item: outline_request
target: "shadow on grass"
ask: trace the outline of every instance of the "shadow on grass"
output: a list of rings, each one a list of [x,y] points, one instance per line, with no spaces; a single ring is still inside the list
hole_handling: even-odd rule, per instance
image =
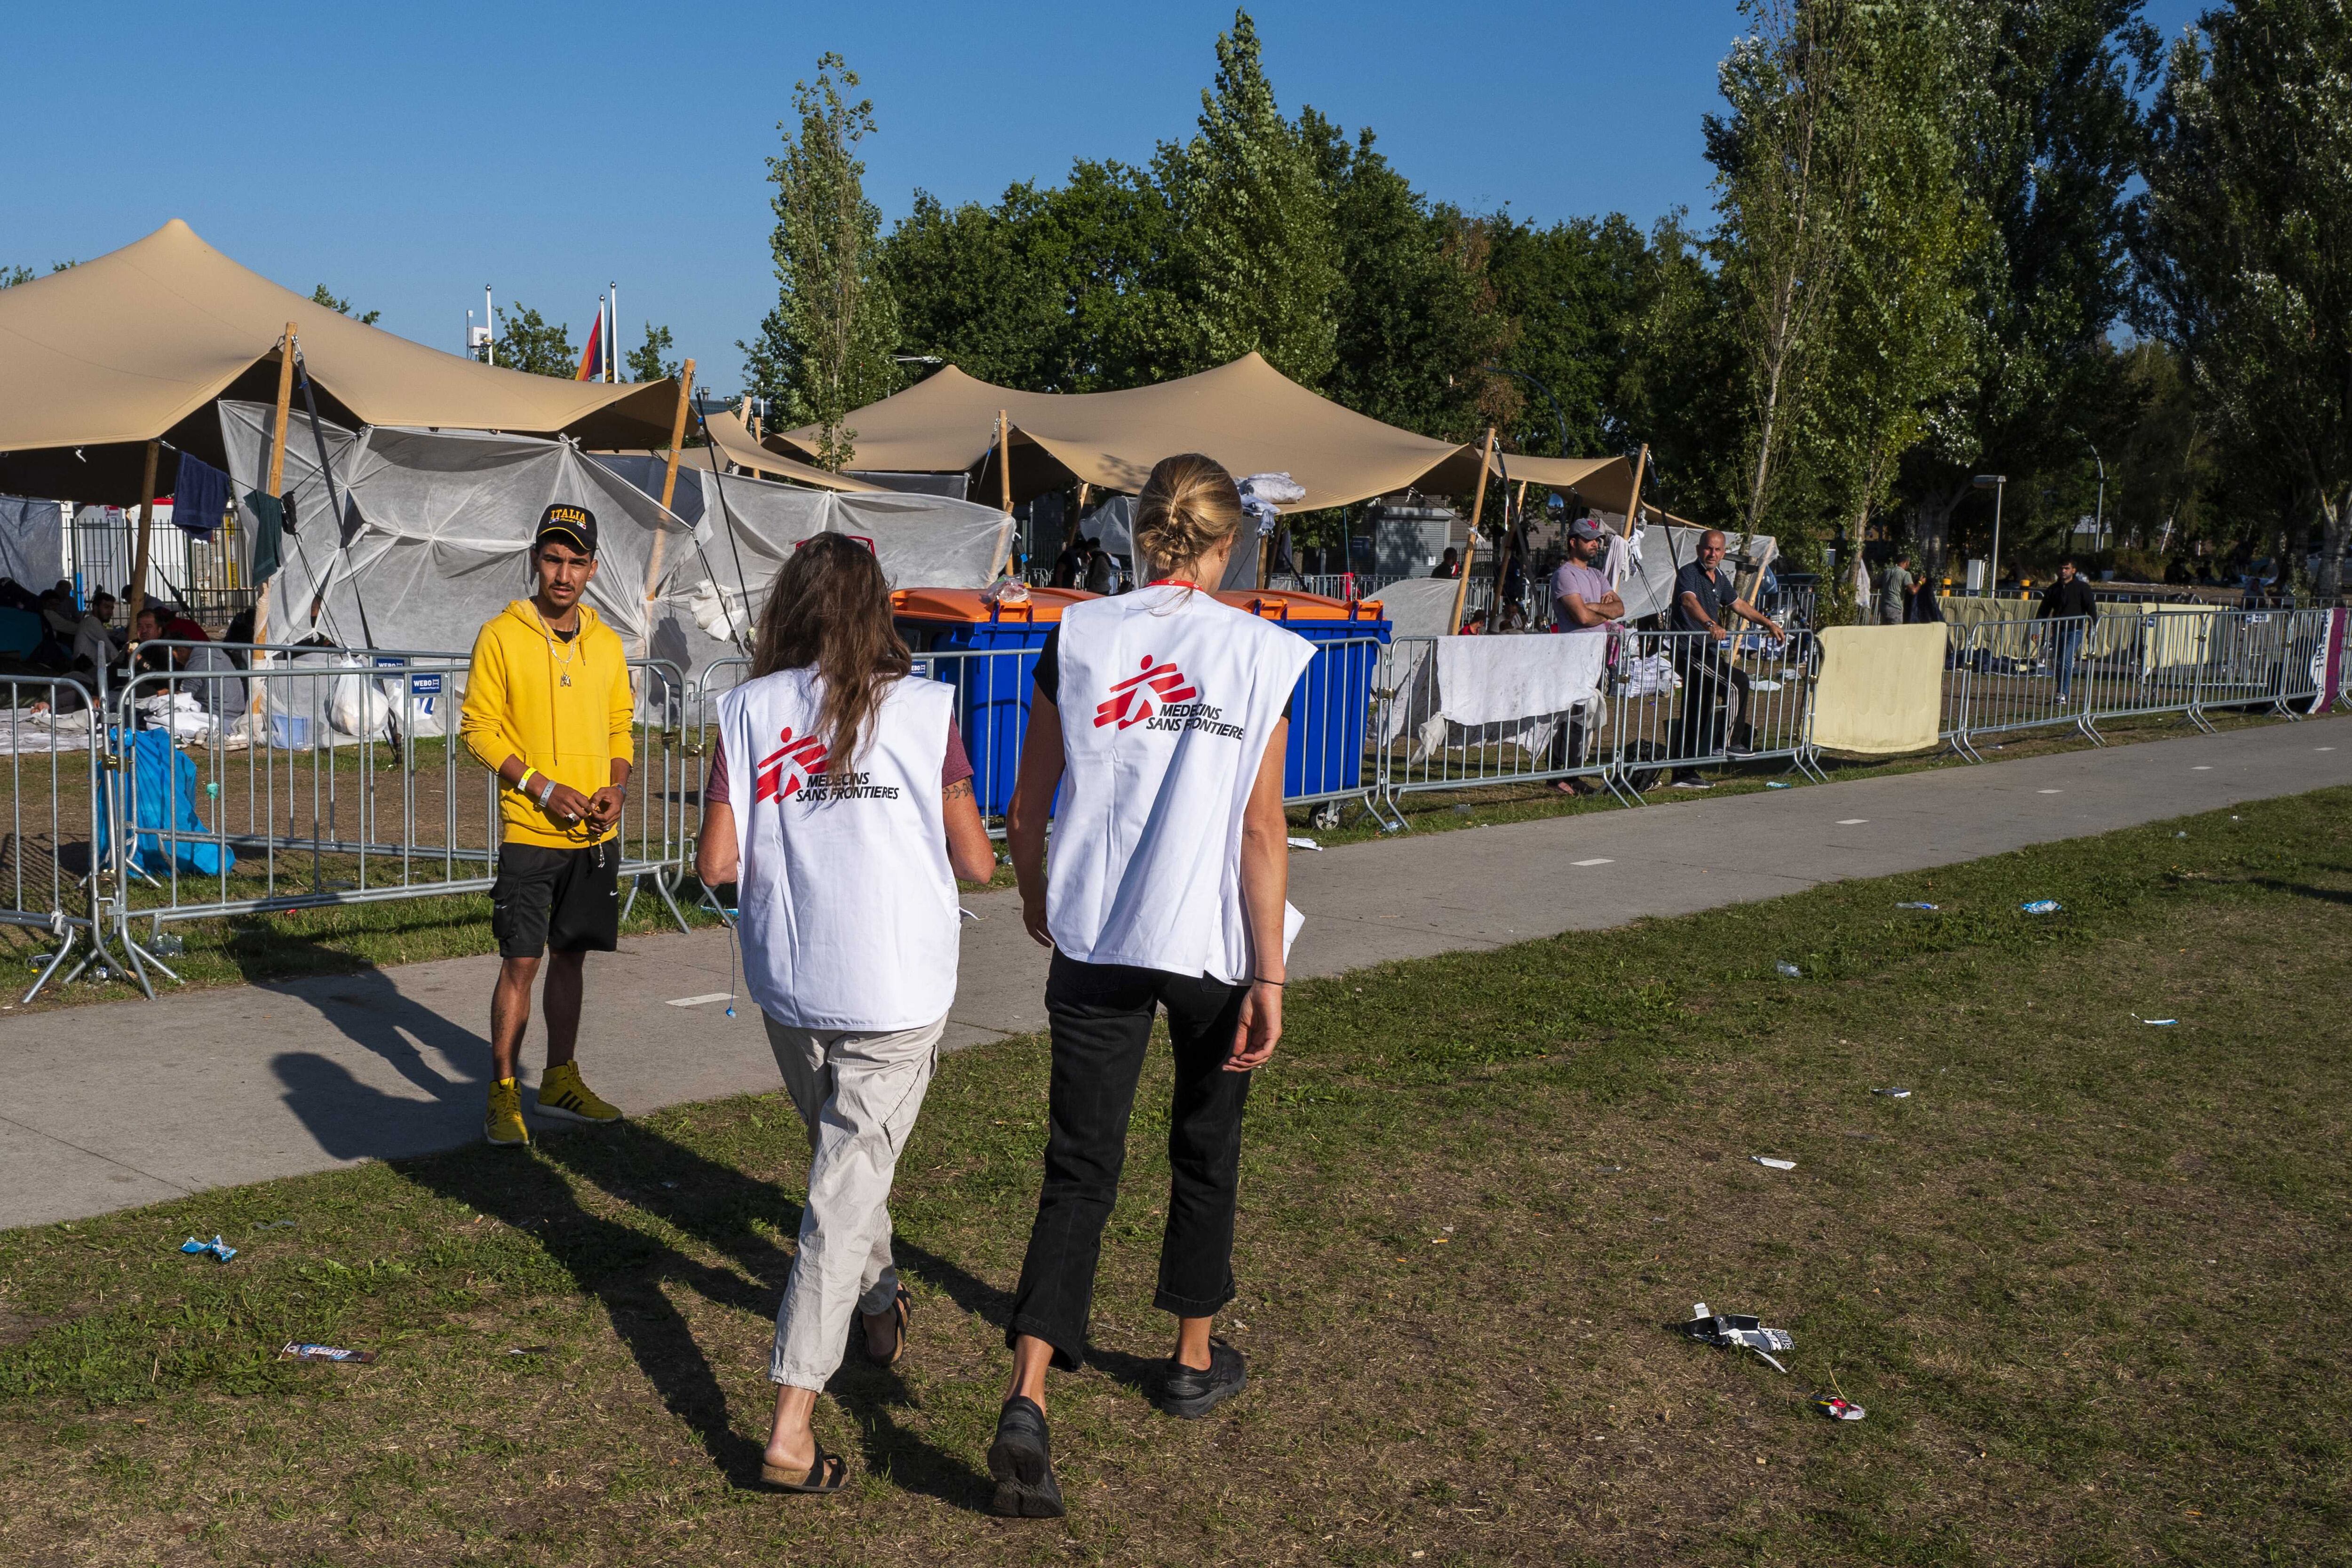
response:
[[[316,1052],[283,1052],[272,1062],[291,1109],[324,1149],[341,1158],[387,1158],[404,1180],[504,1222],[532,1239],[599,1305],[669,1412],[695,1433],[715,1467],[738,1488],[757,1489],[768,1409],[747,1412],[748,1437],[730,1418],[726,1392],[668,1288],[682,1286],[718,1306],[765,1320],[774,1313],[793,1259],[771,1236],[797,1234],[803,1208],[777,1189],[640,1124],[562,1130],[526,1149],[456,1148],[478,1128],[490,1062],[486,1037],[399,994],[388,976],[372,967],[338,979],[323,997],[317,985],[268,987],[319,1008],[322,1020],[388,1063],[426,1098],[396,1097],[361,1081],[340,1063]],[[869,1367],[853,1350],[829,1389],[860,1427],[867,1470],[889,1473],[897,1485],[975,1511],[984,1508],[992,1484],[967,1461],[932,1447],[902,1419],[911,1397],[896,1373]],[[941,1289],[961,1309],[1001,1326],[1010,1317],[1010,1297],[956,1264],[900,1240],[896,1247],[901,1271]],[[638,1210],[654,1225],[591,1211],[580,1200],[583,1184]],[[724,1258],[718,1265],[691,1255],[663,1233],[673,1228]]]

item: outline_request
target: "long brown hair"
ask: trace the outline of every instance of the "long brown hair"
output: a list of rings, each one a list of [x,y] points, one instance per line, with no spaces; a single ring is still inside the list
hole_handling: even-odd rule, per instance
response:
[[[758,628],[752,659],[754,678],[790,668],[814,667],[824,687],[818,728],[826,739],[829,769],[847,769],[862,749],[888,684],[912,671],[911,654],[893,625],[888,584],[872,552],[846,535],[824,531],[803,542],[778,574]]]

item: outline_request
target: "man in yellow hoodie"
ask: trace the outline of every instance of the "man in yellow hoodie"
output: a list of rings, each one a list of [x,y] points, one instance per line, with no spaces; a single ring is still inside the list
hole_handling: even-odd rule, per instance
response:
[[[596,569],[596,520],[584,507],[560,502],[545,508],[530,552],[537,590],[488,622],[477,637],[463,706],[462,736],[475,758],[500,775],[503,834],[493,898],[493,929],[503,962],[491,1005],[492,1079],[485,1133],[492,1144],[529,1144],[517,1079],[519,1052],[530,1015],[532,984],[551,947],[544,993],[549,1053],[537,1100],[541,1112],[589,1122],[616,1122],[622,1112],[586,1088],[575,1061],[585,952],[615,949],[618,921],[618,832],[633,757],[633,698],[623,643],[580,599]]]

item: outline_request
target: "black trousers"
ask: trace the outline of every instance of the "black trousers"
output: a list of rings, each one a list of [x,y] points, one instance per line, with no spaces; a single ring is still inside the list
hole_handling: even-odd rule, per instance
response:
[[[1730,750],[1745,751],[1751,741],[1747,706],[1748,677],[1716,650],[1695,646],[1696,639],[1677,638],[1673,648],[1673,663],[1684,684],[1677,728],[1676,756],[1684,758],[1709,757],[1721,749],[1727,710],[1733,717]]]
[[[1232,1255],[1242,1121],[1251,1074],[1225,1071],[1247,988],[1201,976],[1078,962],[1055,953],[1045,994],[1052,1037],[1049,1130],[1040,1197],[1006,1338],[1036,1336],[1053,1346],[1055,1365],[1076,1371],[1083,1361],[1102,1231],[1116,1201],[1135,1093],[1157,1009],[1166,1007],[1176,1068],[1168,1145],[1171,1181],[1154,1306],[1181,1317],[1211,1316],[1234,1298]]]

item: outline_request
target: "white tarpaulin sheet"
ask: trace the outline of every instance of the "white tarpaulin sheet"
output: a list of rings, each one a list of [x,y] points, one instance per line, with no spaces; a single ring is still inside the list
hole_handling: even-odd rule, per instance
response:
[[[1624,619],[1631,623],[1671,608],[1675,577],[1681,567],[1696,562],[1698,545],[1706,529],[1651,526],[1635,531],[1627,573],[1618,586],[1625,609]],[[1737,586],[1743,574],[1751,574],[1770,563],[1778,550],[1774,537],[1727,531],[1723,567],[1732,573]]]
[[[583,505],[597,518],[599,565],[583,598],[638,657],[660,616],[648,614],[648,575],[656,596],[701,575],[695,531],[662,510],[658,503],[566,441],[474,432],[372,427],[355,436],[328,426],[329,452],[345,503],[344,527],[332,528],[307,422],[297,416],[289,426],[285,479],[297,505],[298,533],[285,542],[283,572],[270,583],[269,640],[297,642],[320,631],[341,645],[467,654],[481,626],[509,603],[530,593],[529,545],[544,508],[555,500]],[[269,410],[261,405],[222,402],[223,427],[238,493],[259,487]]]
[[[823,531],[845,533],[869,543],[891,587],[985,588],[1002,572],[1011,543],[1014,520],[996,509],[945,497],[901,492],[835,492],[715,473],[706,468],[697,471],[704,543],[691,568],[669,576],[664,624],[656,632],[656,653],[698,670],[711,658],[738,653],[748,645],[778,571],[798,545]]]

